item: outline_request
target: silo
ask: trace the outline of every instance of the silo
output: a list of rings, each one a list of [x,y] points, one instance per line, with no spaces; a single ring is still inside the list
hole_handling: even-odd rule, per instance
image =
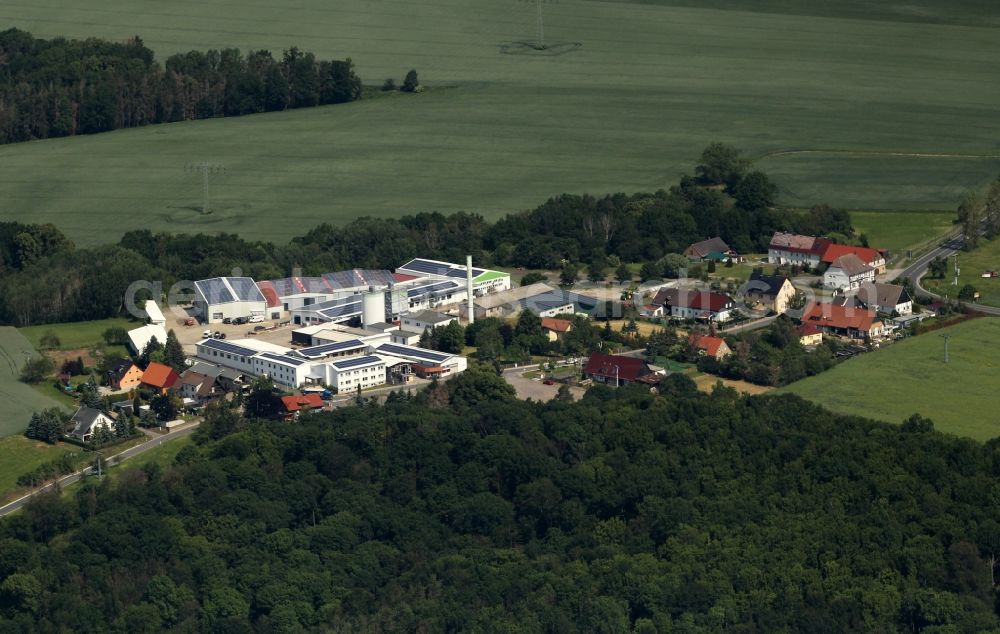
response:
[[[378,324],[385,323],[385,295],[383,291],[377,291],[371,288],[363,295],[362,312],[362,321],[364,328]]]

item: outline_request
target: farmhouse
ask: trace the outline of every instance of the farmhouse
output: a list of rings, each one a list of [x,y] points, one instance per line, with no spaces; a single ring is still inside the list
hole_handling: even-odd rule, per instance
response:
[[[103,428],[109,432],[113,432],[114,421],[108,416],[99,410],[87,407],[81,407],[74,413],[69,422],[73,424],[73,428],[68,435],[82,442],[86,443],[91,441],[94,434]]]
[[[805,313],[802,318],[802,324],[813,326],[822,332],[854,339],[877,338],[884,334],[884,326],[874,311],[826,303],[818,303],[812,305]]]
[[[108,382],[110,387],[116,391],[127,391],[140,386],[143,370],[130,361],[124,360],[115,363],[107,370]]]
[[[794,296],[796,291],[789,278],[782,276],[764,275],[761,270],[754,270],[749,280],[741,287],[740,291],[748,303],[780,314],[784,313],[787,309],[789,300]]]
[[[693,261],[713,260],[720,261],[731,259],[735,262],[739,260],[737,252],[730,248],[728,244],[719,237],[715,237],[692,244],[683,251],[684,256]]]
[[[617,355],[607,355],[600,353],[593,353],[589,358],[583,372],[584,377],[592,380],[597,383],[601,383],[617,387],[637,382],[642,377],[652,374],[650,368],[642,359]]]
[[[875,282],[875,269],[861,260],[858,256],[853,253],[849,253],[836,258],[823,275],[823,286],[829,290],[842,291],[856,289],[866,282]]]
[[[268,302],[252,278],[244,277],[218,277],[195,282],[194,310],[204,323],[219,323],[226,319],[267,315]]]
[[[822,257],[822,262],[831,265],[839,258],[845,255],[852,254],[858,257],[861,261],[875,269],[876,274],[880,274],[885,272],[886,262],[883,253],[879,250],[867,247],[836,244],[830,244],[826,249]]]
[[[297,415],[303,411],[310,411],[321,410],[324,406],[324,402],[319,394],[311,393],[301,395],[281,396],[281,400],[286,413],[290,417]]]
[[[180,377],[173,369],[168,366],[155,362],[151,362],[144,371],[142,376],[141,383],[143,387],[151,388],[161,395],[166,393],[178,383]]]
[[[802,346],[813,346],[821,344],[823,340],[822,331],[815,325],[811,323],[803,323],[796,327],[796,332],[799,337],[799,341]]]
[[[828,239],[780,232],[776,232],[772,237],[768,249],[768,262],[774,264],[788,264],[815,268],[820,264],[827,247],[833,242]]]
[[[661,317],[665,315],[665,309],[663,305],[649,304],[639,307],[639,315],[640,317],[649,319]]]
[[[863,307],[873,309],[880,313],[889,315],[904,316],[911,315],[913,306],[912,298],[904,287],[890,284],[868,282],[861,285],[857,294],[857,300]]]
[[[696,319],[714,322],[724,322],[729,320],[736,309],[736,303],[727,295],[711,291],[682,290],[677,294],[675,302],[671,306],[671,317],[678,319]]]
[[[562,339],[564,335],[572,330],[572,323],[570,320],[546,317],[541,319],[541,327],[543,332],[547,337],[550,342],[558,341]]]
[[[725,341],[721,337],[695,334],[690,335],[690,342],[693,347],[698,350],[700,354],[719,360],[731,354],[731,350]]]

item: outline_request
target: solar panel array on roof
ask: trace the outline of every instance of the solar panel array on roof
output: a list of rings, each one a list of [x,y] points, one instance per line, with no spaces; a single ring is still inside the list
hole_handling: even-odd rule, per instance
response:
[[[269,352],[265,352],[258,355],[262,358],[265,358],[269,360],[297,367],[305,363],[304,360],[284,355]]]
[[[239,301],[264,301],[263,296],[253,279],[246,277],[230,277],[226,279],[235,292],[236,296]]]
[[[383,344],[376,348],[376,352],[388,354],[405,358],[414,358],[424,360],[428,360],[436,363],[440,363],[445,361],[452,356],[410,346],[406,346],[388,343],[389,344]]]
[[[356,300],[349,303],[345,303],[337,305],[318,311],[318,314],[327,319],[333,319],[352,316],[357,314],[361,314],[362,310],[362,303]]]
[[[443,275],[447,275],[448,271],[452,268],[450,265],[417,258],[412,260],[399,268],[401,269],[415,271],[426,274]]]
[[[336,369],[341,370],[364,366],[385,363],[379,358],[372,355],[367,355],[360,357],[352,358],[341,361],[331,362],[331,365]]]
[[[209,339],[199,343],[198,345],[215,350],[247,357],[252,356],[258,352],[255,350],[224,341],[215,339]]]
[[[227,286],[223,278],[211,278],[204,280],[196,281],[195,286],[208,304],[220,304],[233,302],[235,299]]]
[[[357,339],[352,340],[318,345],[298,350],[298,354],[310,359],[315,358],[320,358],[338,352],[365,347],[367,344]]]
[[[462,278],[466,278],[467,274],[465,268],[453,268],[448,271],[447,276],[450,277]],[[477,277],[486,271],[482,269],[473,268],[473,278]]]
[[[409,299],[426,296],[435,293],[441,293],[445,291],[457,289],[463,287],[459,283],[452,281],[442,281],[420,286],[411,289],[406,293]]]

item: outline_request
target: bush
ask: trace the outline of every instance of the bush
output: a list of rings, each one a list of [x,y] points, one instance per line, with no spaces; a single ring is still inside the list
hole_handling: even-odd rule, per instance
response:
[[[43,355],[38,357],[34,357],[27,361],[23,367],[20,374],[20,380],[23,382],[33,384],[41,382],[54,371],[54,363],[48,358]]]
[[[54,331],[48,330],[40,338],[39,342],[42,349],[56,349],[61,345],[61,341]]]
[[[381,88],[382,91],[387,92],[391,92],[397,89],[395,82],[392,78],[387,78],[384,82]]]

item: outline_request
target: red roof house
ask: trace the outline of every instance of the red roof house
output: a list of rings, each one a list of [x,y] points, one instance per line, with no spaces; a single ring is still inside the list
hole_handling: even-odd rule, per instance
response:
[[[281,399],[286,411],[290,414],[304,410],[321,409],[325,406],[320,394],[310,393],[303,395],[283,396]]]
[[[884,329],[884,324],[878,319],[875,311],[849,306],[845,306],[827,303],[816,303],[809,307],[801,319],[803,325],[811,325],[823,332],[858,339],[882,336]]]
[[[596,382],[619,386],[635,382],[641,377],[651,374],[649,367],[642,359],[617,355],[607,355],[600,353],[593,353],[589,358],[583,372],[585,377]]]
[[[563,335],[572,329],[572,322],[566,319],[550,318],[541,318],[541,327],[543,331],[548,337],[549,341],[556,341],[562,338]]]
[[[876,269],[877,274],[885,271],[885,259],[882,253],[878,250],[873,248],[858,246],[835,244],[830,244],[823,253],[822,258],[822,262],[832,264],[839,258],[846,255],[852,254],[858,257],[864,263]]]
[[[718,359],[724,358],[732,352],[726,342],[722,338],[706,335],[692,334],[690,338],[691,342],[694,347],[708,356]]]
[[[162,395],[175,386],[180,379],[179,375],[171,367],[155,362],[151,362],[144,371],[141,380],[141,385],[158,390]]]

